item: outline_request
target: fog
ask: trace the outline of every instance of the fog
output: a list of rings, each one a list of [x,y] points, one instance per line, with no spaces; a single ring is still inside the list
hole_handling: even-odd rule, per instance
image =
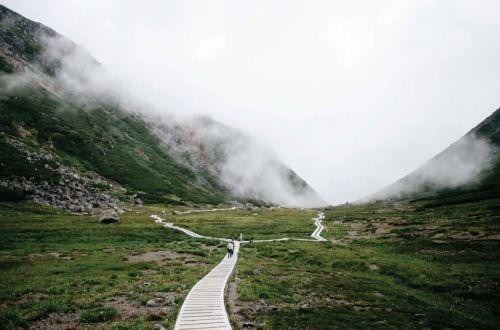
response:
[[[444,188],[471,187],[482,182],[481,181],[492,167],[497,156],[498,152],[497,148],[485,139],[477,136],[473,133],[470,133],[451,145],[444,151],[432,159],[414,172],[390,186],[360,201],[365,201],[385,199],[399,199],[417,195],[420,197],[431,195]]]
[[[193,137],[201,143],[204,153],[213,163],[217,164],[223,182],[236,196],[251,196],[283,206],[292,207],[315,207],[328,205],[327,203],[303,182],[280,161],[274,153],[241,132],[206,118],[200,118],[189,121],[188,126]]]
[[[31,86],[39,87],[65,102],[59,106],[58,111],[68,111],[68,105],[78,105],[80,109],[89,111],[109,104],[113,109],[117,104],[121,108],[142,118],[163,143],[163,148],[168,150],[168,155],[192,170],[196,180],[190,181],[203,190],[209,190],[223,185],[234,196],[246,199],[251,198],[256,200],[287,207],[314,207],[328,205],[325,201],[276,156],[275,153],[258,143],[244,132],[215,121],[208,117],[192,116],[179,116],[176,112],[167,113],[134,97],[113,75],[97,62],[82,48],[63,37],[44,31],[39,38],[42,51],[33,64],[25,65],[20,58],[10,58],[17,66],[25,69],[12,74],[0,75],[0,87],[3,93],[15,92]],[[137,150],[137,156],[149,160],[148,156],[141,150]],[[217,183],[212,182],[216,177]]]
[[[248,133],[265,145],[331,203],[358,199],[393,182],[414,170],[459,138],[497,108],[500,103],[500,46],[498,41],[500,1],[353,1],[348,3],[337,1],[123,1],[113,0],[61,1],[13,0],[0,2],[28,18],[41,22],[80,44],[111,73],[111,79],[159,111],[187,117],[194,114],[205,114]],[[111,83],[104,76],[95,82],[96,86]]]

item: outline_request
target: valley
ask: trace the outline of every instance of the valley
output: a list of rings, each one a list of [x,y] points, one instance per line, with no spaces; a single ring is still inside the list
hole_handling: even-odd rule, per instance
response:
[[[416,75],[406,69],[407,56],[412,55],[405,36],[396,49],[404,53],[404,70],[383,67],[384,61],[359,72],[329,51],[341,49],[330,38],[348,43],[347,54],[366,53],[348,33],[322,21],[321,29],[307,34],[307,47],[294,41],[302,26],[281,30],[253,50],[239,39],[264,40],[268,35],[266,28],[240,36],[240,25],[251,21],[247,11],[234,4],[216,12],[231,13],[232,38],[215,31],[211,37],[202,25],[200,38],[182,18],[191,15],[192,9],[166,2],[171,8],[152,30],[146,6],[112,30],[120,37],[105,39],[104,30],[84,40],[91,44],[100,39],[99,57],[111,52],[123,62],[113,74],[80,45],[47,26],[27,18],[0,3],[0,330],[105,329],[121,330],[404,329],[500,329],[500,110],[493,97],[479,103],[492,81],[478,85],[480,92],[463,93],[443,94],[444,86],[411,81]],[[375,22],[389,24],[366,39],[372,40],[381,31],[401,31],[388,13],[398,9],[390,8]],[[107,8],[106,23],[127,12],[127,1]],[[287,24],[276,24],[284,10],[273,16],[270,30],[292,26],[304,6]],[[92,5],[80,7],[76,11],[58,12],[57,19],[93,11]],[[493,52],[487,52],[488,79],[500,76],[492,73]],[[327,47],[309,52],[309,38]],[[475,62],[467,58],[467,64],[432,73],[454,72]],[[365,74],[387,72],[386,78],[365,78]],[[453,82],[469,82],[472,67],[461,80],[453,76]],[[179,34],[182,47],[167,47]],[[463,53],[462,43],[457,53],[443,56],[448,61]],[[417,60],[436,57],[423,54],[419,45]],[[94,26],[76,29],[85,36]],[[428,100],[416,92],[429,88]],[[375,51],[373,58],[385,58],[385,53]],[[135,26],[130,36],[120,31]],[[418,72],[428,67],[415,61]],[[280,54],[289,41],[294,46]],[[147,38],[146,51],[138,47]],[[391,76],[397,72],[404,83]],[[142,18],[145,26],[133,25]]]
[[[427,207],[422,203],[378,203],[359,206],[339,206],[325,211],[324,230],[321,234],[328,242],[320,243],[296,241],[242,244],[237,264],[226,293],[229,317],[234,329],[317,328],[399,328],[406,324],[411,328],[494,328],[499,321],[495,311],[498,307],[499,252],[498,199],[445,207]],[[178,207],[146,206],[140,210],[124,214],[119,224],[101,225],[95,217],[70,215],[31,203],[2,203],[0,217],[2,229],[0,265],[2,307],[0,320],[7,330],[21,326],[46,329],[56,326],[63,328],[89,328],[134,329],[159,324],[172,329],[181,305],[189,290],[223,258],[226,244],[211,240],[192,238],[181,232],[160,226],[149,215],[163,213],[164,220],[199,233],[228,237],[244,232],[244,237],[259,239],[279,238],[285,235],[307,238],[314,229],[314,210],[282,209],[232,210],[174,215]]]

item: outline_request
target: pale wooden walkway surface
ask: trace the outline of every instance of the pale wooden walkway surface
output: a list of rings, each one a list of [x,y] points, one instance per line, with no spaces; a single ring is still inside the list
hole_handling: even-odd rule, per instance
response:
[[[318,212],[318,216],[312,219],[316,227],[311,235],[312,239],[290,238],[283,238],[262,240],[246,241],[235,241],[235,250],[233,256],[230,258],[226,255],[222,261],[208,274],[203,278],[191,289],[182,306],[176,321],[174,330],[203,330],[232,329],[227,314],[224,301],[225,286],[236,264],[240,244],[251,243],[259,243],[294,240],[298,241],[321,242],[328,241],[321,236],[324,227],[321,223],[324,218],[324,212]],[[225,242],[231,241],[225,238],[211,237],[203,236],[189,230],[179,227],[167,222],[157,215],[150,215],[155,221],[169,228],[181,231],[194,238],[198,238],[213,239]],[[232,210],[234,209],[217,209],[217,211]]]
[[[176,321],[174,330],[192,330],[201,329],[205,330],[220,329],[232,329],[227,314],[224,301],[225,286],[235,266],[239,249],[239,242],[235,241],[235,250],[233,256],[230,258],[226,255],[224,259],[208,274],[193,287],[186,298],[182,306]]]

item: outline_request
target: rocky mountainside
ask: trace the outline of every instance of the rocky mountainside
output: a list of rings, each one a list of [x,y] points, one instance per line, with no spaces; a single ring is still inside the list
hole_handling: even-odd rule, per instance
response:
[[[123,208],[125,204],[160,203],[218,203],[235,199],[246,201],[298,206],[316,206],[324,203],[311,187],[272,154],[264,150],[243,133],[211,120],[203,119],[177,120],[175,116],[143,115],[136,103],[126,102],[112,90],[101,84],[103,67],[79,46],[44,25],[31,21],[0,5],[0,199],[30,198],[35,201],[77,212],[93,212],[97,208]],[[244,157],[247,166],[240,166],[233,160]]]
[[[464,136],[429,161],[417,170],[364,200],[380,200],[391,199],[395,200],[408,199],[440,199],[440,203],[449,203],[478,200],[500,196],[500,108]]]

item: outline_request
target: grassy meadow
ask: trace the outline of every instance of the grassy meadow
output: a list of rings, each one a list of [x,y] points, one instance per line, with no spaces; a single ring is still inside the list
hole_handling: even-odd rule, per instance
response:
[[[267,329],[401,329],[497,329],[500,324],[500,296],[499,292],[500,274],[500,228],[499,199],[484,202],[429,208],[422,203],[406,204],[378,204],[337,207],[326,212],[326,232],[322,235],[330,240],[323,243],[293,242],[250,244],[242,247],[236,273],[233,280],[237,285],[231,306],[235,328],[242,328],[243,324],[253,323],[255,327]]]
[[[166,217],[167,221],[205,236],[228,238],[231,237],[239,237],[242,232],[244,240],[259,239],[270,239],[286,237],[293,238],[309,238],[315,227],[312,220],[315,216],[317,212],[310,210],[305,210],[280,208],[274,209],[239,210],[220,212],[210,212],[194,213],[170,216]]]
[[[181,233],[163,228],[150,219],[148,209],[123,215],[120,224],[99,225],[96,217],[78,216],[28,203],[1,203],[0,208],[0,329],[32,328],[36,329],[75,328],[150,329],[156,322],[172,328],[179,306],[190,288],[223,257],[225,245],[216,242],[191,239]],[[148,300],[155,300],[155,306],[146,307]]]
[[[436,207],[426,202],[334,207],[326,211],[325,230],[322,234],[329,242],[291,242],[251,243],[242,246],[236,270],[228,287],[227,303],[235,329],[400,329],[496,329],[500,323],[499,307],[500,258],[499,241],[500,229],[499,200],[492,199],[487,201]],[[156,322],[172,330],[180,305],[189,289],[222,258],[226,245],[215,241],[192,239],[179,232],[161,227],[150,218],[150,214],[161,214],[166,220],[204,235],[230,237],[242,232],[244,239],[260,239],[286,237],[308,238],[314,228],[312,220],[317,211],[293,209],[274,209],[242,210],[171,215],[172,209],[182,210],[187,207],[145,206],[142,210],[126,213],[119,224],[100,225],[95,217],[77,216],[25,202],[0,204],[0,329],[30,328],[35,329],[151,329]]]

